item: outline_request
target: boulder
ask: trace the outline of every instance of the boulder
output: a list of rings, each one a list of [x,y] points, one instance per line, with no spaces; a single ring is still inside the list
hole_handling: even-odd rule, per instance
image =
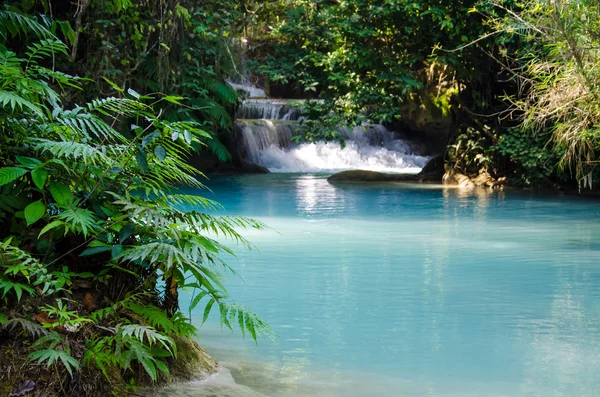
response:
[[[445,185],[455,185],[459,187],[471,187],[475,186],[469,177],[446,165],[446,171],[442,179],[442,183]]]
[[[379,172],[362,170],[351,170],[349,171],[345,171],[335,174],[328,178],[329,182],[391,182],[409,181],[412,182],[418,181],[417,176],[413,174],[388,174]]]
[[[440,183],[445,173],[444,162],[445,164],[444,156],[440,155],[433,158],[429,161],[417,176],[417,179],[422,182],[433,182]]]
[[[271,172],[265,167],[258,164],[257,164],[242,160],[241,163],[240,167],[238,171],[241,173],[248,174],[266,174]]]
[[[373,171],[361,170],[353,170],[340,172],[333,175],[328,178],[328,182],[435,182],[439,183],[442,179],[445,173],[443,156],[438,156],[429,161],[419,174],[390,174]]]

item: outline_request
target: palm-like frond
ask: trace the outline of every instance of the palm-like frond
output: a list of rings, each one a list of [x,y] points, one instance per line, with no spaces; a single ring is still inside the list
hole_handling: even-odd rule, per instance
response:
[[[5,38],[19,36],[27,33],[28,32],[33,32],[38,38],[53,39],[57,38],[49,31],[47,23],[40,22],[33,18],[5,8],[6,9],[0,9],[0,37]]]
[[[1,327],[10,331],[8,332],[13,332],[17,329],[20,329],[25,332],[30,336],[37,339],[48,334],[48,330],[43,327],[38,323],[31,320],[26,319],[22,318],[15,318],[5,322]]]
[[[223,103],[231,105],[236,103],[238,99],[238,95],[234,88],[225,82],[212,78],[205,77],[204,82],[205,87],[212,93],[215,94],[218,100]]]
[[[11,113],[29,111],[35,116],[39,117],[43,117],[43,111],[42,107],[23,97],[16,92],[6,91],[0,91],[0,106],[10,111]]]
[[[159,345],[175,355],[176,351],[176,347],[174,341],[169,337],[158,332],[153,327],[135,324],[121,326],[118,333],[119,333],[121,337],[129,337],[137,339],[140,343],[150,345]]]
[[[202,141],[209,149],[221,162],[226,162],[231,160],[232,158],[230,153],[227,149],[225,145],[218,140],[215,136],[214,138],[208,139]]]
[[[57,159],[80,161],[85,165],[94,165],[111,164],[112,160],[99,148],[84,143],[64,141],[56,141],[48,139],[36,138],[31,138],[30,141],[33,145],[33,148],[43,154],[47,152]]]
[[[58,111],[54,116],[56,121],[47,126],[58,131],[62,131],[66,129],[72,132],[66,136],[72,135],[74,133],[90,140],[101,139],[105,144],[117,142],[122,143],[127,141],[121,134],[98,117],[92,114],[86,112],[82,112],[83,108],[78,108],[73,110]]]
[[[90,232],[97,231],[101,227],[98,223],[98,218],[92,211],[82,208],[70,209],[70,208],[57,215],[57,219],[63,221],[66,227],[76,233],[82,233],[86,238]]]
[[[118,98],[110,97],[108,98],[94,100],[87,105],[89,111],[94,112],[98,112],[104,115],[110,116],[115,114],[129,116],[138,116],[142,112],[152,110],[141,102],[135,100],[124,98]]]

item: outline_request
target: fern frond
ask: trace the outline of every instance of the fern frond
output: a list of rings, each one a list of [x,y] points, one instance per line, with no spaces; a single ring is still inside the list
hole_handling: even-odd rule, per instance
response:
[[[89,103],[87,105],[89,111],[95,111],[107,116],[112,115],[138,116],[145,111],[150,111],[150,109],[147,105],[135,100],[123,98],[108,97],[110,98],[96,99]]]
[[[112,163],[111,159],[99,149],[88,144],[78,142],[56,141],[38,138],[31,138],[30,141],[33,145],[34,149],[43,153],[51,153],[55,158],[69,160],[77,160],[87,165],[103,165]]]
[[[47,27],[33,18],[5,8],[4,10],[0,10],[0,37],[6,40],[9,36],[12,37],[19,36],[30,31],[40,38],[52,39],[56,39],[55,35],[51,33]]]
[[[189,206],[198,208],[199,207],[210,210],[214,211],[223,209],[222,205],[216,201],[199,196],[194,195],[180,194],[172,194],[157,198],[156,203],[160,206],[166,206],[171,207],[175,205]]]
[[[82,233],[86,238],[89,232],[99,230],[101,226],[99,225],[97,216],[91,211],[81,208],[75,209],[67,209],[56,216],[56,218],[64,222],[67,228],[77,233]]]
[[[152,263],[160,260],[164,264],[166,272],[169,272],[173,267],[175,265],[182,267],[190,261],[185,252],[184,252],[175,245],[175,241],[168,240],[166,241],[160,241],[134,246],[123,251],[117,258],[118,259],[123,261],[144,262]]]
[[[38,364],[42,364],[45,363],[48,368],[54,364],[60,362],[64,365],[66,369],[69,373],[72,378],[73,374],[73,370],[79,370],[81,366],[79,362],[69,354],[63,350],[47,349],[41,349],[33,352],[28,356],[30,360],[35,361],[36,359]]]
[[[232,117],[223,106],[213,101],[207,100],[197,100],[192,102],[194,106],[199,109],[199,110],[206,118],[214,120],[223,128],[231,127],[232,121]]]
[[[169,351],[172,355],[176,355],[176,347],[175,342],[171,338],[156,331],[154,328],[138,324],[122,325],[119,330],[119,334],[123,337],[129,337],[134,338],[143,344],[146,344],[150,346],[159,345]]]
[[[219,101],[226,104],[235,104],[238,99],[238,95],[235,89],[230,85],[223,81],[220,81],[216,79],[206,78],[204,81],[205,87],[211,92],[216,95]]]
[[[46,40],[44,39],[32,44],[28,47],[28,51],[24,54],[29,58],[29,62],[35,59],[38,60],[51,56],[56,53],[62,53],[68,56],[67,47],[62,41],[56,39],[52,39]]]
[[[189,336],[195,333],[196,329],[182,313],[178,312],[171,316],[163,309],[146,303],[143,304],[129,303],[124,306],[145,320],[149,324],[156,329],[162,331],[168,335],[173,334],[178,335]]]
[[[48,335],[48,330],[46,329],[36,322],[27,319],[21,318],[15,318],[9,320],[2,324],[1,328],[7,329],[12,333],[16,328],[20,328],[23,331],[27,331],[28,335],[36,339],[38,339],[43,336]]]
[[[117,142],[122,143],[126,142],[125,137],[107,124],[101,119],[89,113],[81,112],[81,107],[73,110],[65,110],[55,115],[56,122],[50,125],[56,129],[60,130],[64,128],[71,129],[79,135],[83,136],[89,139],[102,139],[106,143]]]
[[[13,112],[17,111],[22,112],[25,110],[29,110],[36,116],[40,117],[40,118],[44,116],[43,111],[41,107],[26,99],[14,92],[8,91],[0,90],[0,105],[4,108],[9,109]]]
[[[230,153],[227,149],[225,145],[218,140],[218,138],[213,138],[211,139],[207,139],[202,141],[217,158],[222,162],[226,162],[231,161],[232,157]]]
[[[137,360],[142,366],[146,372],[154,382],[157,380],[157,369],[168,375],[169,373],[168,367],[161,361],[157,359],[149,347],[134,339],[130,339],[127,343],[127,349],[119,355],[119,361],[122,368],[129,369],[131,365],[131,360]]]

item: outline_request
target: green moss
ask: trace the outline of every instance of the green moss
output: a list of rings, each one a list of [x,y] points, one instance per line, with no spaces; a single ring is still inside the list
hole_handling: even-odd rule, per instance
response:
[[[191,380],[204,378],[216,372],[219,366],[218,362],[208,355],[208,354],[203,348],[199,346],[197,342],[190,338],[174,337],[177,349],[177,356],[170,364],[172,380]]]

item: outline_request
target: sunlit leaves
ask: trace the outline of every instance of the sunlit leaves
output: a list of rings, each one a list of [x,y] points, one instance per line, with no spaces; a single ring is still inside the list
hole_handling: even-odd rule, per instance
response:
[[[2,152],[0,156],[9,167],[0,168],[0,220],[12,237],[0,244],[0,298],[7,304],[18,304],[27,300],[29,305],[36,305],[34,316],[41,311],[46,317],[35,318],[44,326],[22,319],[1,317],[9,332],[34,339],[29,358],[38,363],[73,375],[84,366],[94,366],[107,376],[114,370],[138,372],[142,369],[155,381],[161,373],[168,374],[166,358],[176,356],[174,336],[191,337],[196,330],[187,317],[169,304],[168,295],[195,288],[205,291],[208,297],[203,313],[217,306],[221,312],[229,300],[223,284],[223,271],[233,270],[221,258],[233,252],[219,237],[226,237],[241,245],[251,246],[242,235],[245,228],[262,229],[264,225],[250,219],[209,215],[201,211],[220,209],[218,204],[204,197],[181,194],[179,186],[203,188],[196,171],[188,162],[189,155],[202,146],[209,147],[225,160],[228,154],[209,129],[215,124],[198,122],[187,115],[191,108],[199,115],[204,111],[187,102],[180,121],[169,121],[158,107],[178,105],[185,99],[178,95],[168,95],[150,105],[144,102],[153,100],[120,83],[109,81],[104,86],[125,97],[93,100],[84,106],[65,107],[61,101],[76,103],[68,90],[79,87],[79,80],[61,72],[42,67],[56,62],[48,56],[65,49],[54,38],[48,37],[15,54],[0,47],[0,123]],[[209,82],[208,89],[230,105],[235,103],[236,93],[221,83]],[[229,109],[211,104],[208,109],[217,123],[224,125]],[[81,345],[72,355],[70,343],[89,337],[81,364]],[[101,300],[85,295],[79,304],[81,291],[102,291]],[[255,324],[242,314],[245,333]],[[168,279],[168,287],[161,283],[160,278]]]

